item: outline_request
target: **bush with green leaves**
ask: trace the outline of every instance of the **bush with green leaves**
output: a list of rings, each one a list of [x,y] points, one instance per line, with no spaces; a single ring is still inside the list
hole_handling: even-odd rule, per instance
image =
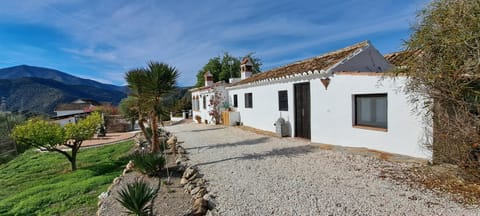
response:
[[[119,192],[119,198],[115,199],[123,205],[127,209],[128,209],[127,213],[132,214],[139,216],[143,216],[150,215],[151,211],[151,205],[147,205],[156,197],[158,190],[155,190],[149,187],[145,182],[141,181],[137,181],[128,185]]]
[[[157,176],[162,168],[165,166],[166,161],[163,156],[157,153],[136,152],[131,156],[131,160],[133,160],[136,169],[144,174],[146,174],[150,176]]]
[[[98,127],[102,122],[102,118],[100,114],[96,112],[94,112],[84,119],[76,123],[69,123],[63,127],[56,123],[40,119],[31,119],[24,123],[16,126],[15,127],[10,135],[17,143],[24,145],[33,147],[52,152],[57,152],[65,156],[70,161],[72,170],[73,171],[77,170],[76,160],[77,154],[84,140],[92,138],[96,132]],[[70,151],[66,151],[62,146],[70,148]]]
[[[432,122],[432,112],[433,114],[433,125],[428,125],[433,129],[433,139],[426,139],[425,147],[433,152],[433,163],[440,163],[446,162],[461,165],[468,163],[468,156],[473,144],[480,143],[480,27],[480,0],[433,0],[427,7],[419,12],[418,22],[414,27],[414,32],[406,42],[406,51],[415,57],[408,59],[397,73],[408,76],[406,88],[411,100],[421,109],[428,109],[424,116],[428,122]],[[430,138],[430,133],[425,136]]]

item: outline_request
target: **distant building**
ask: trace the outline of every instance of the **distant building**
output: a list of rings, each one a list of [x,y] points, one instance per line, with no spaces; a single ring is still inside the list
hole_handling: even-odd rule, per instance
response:
[[[54,111],[57,115],[51,119],[58,123],[62,126],[66,125],[68,123],[76,123],[79,119],[83,119],[87,115],[97,106],[101,106],[102,104],[94,100],[88,99],[78,99],[70,103],[62,104],[58,104]]]
[[[78,99],[70,103],[62,104],[57,105],[57,106],[54,111],[55,112],[57,117],[70,115],[75,114],[79,114],[92,111],[94,107],[102,105],[100,103],[94,100],[88,99]]]

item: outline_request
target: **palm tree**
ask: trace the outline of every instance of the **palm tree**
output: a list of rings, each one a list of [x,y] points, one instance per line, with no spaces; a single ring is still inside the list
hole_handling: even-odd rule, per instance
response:
[[[149,117],[152,131],[151,144],[152,147],[151,152],[159,152],[159,139],[157,130],[158,128],[158,122],[159,118],[164,111],[162,104],[162,98],[176,87],[176,81],[180,73],[174,68],[165,63],[149,62],[147,68],[132,70],[126,73],[126,80],[131,91],[131,95],[138,97],[139,107],[149,113]]]

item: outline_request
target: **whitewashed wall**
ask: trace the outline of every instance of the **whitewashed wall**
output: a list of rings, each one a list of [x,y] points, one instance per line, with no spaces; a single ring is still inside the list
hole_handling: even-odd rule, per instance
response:
[[[312,141],[321,143],[355,147],[363,147],[401,154],[424,158],[431,158],[431,153],[422,148],[421,145],[425,137],[426,126],[422,120],[422,118],[409,102],[407,97],[401,89],[404,85],[406,79],[401,77],[394,80],[390,78],[381,79],[381,76],[352,75],[339,75],[335,74],[331,81],[327,91],[318,79],[311,81],[312,113]],[[353,126],[354,99],[353,96],[357,94],[376,94],[379,93],[387,93],[387,109],[388,127],[387,131],[379,131],[368,129],[357,128]]]
[[[258,86],[248,88],[234,89],[229,89],[228,92],[231,104],[233,105],[233,95],[238,94],[238,106],[235,110],[240,112],[240,120],[244,125],[257,128],[275,133],[275,128],[274,123],[281,117],[285,119],[290,126],[290,135],[294,135],[292,131],[294,123],[294,118],[293,111],[294,107],[293,100],[293,85],[290,83],[278,83],[278,84]],[[278,102],[278,92],[283,90],[288,90],[288,111],[279,111]],[[252,93],[252,98],[253,108],[245,108],[245,93]]]
[[[195,120],[195,116],[199,116],[202,118],[201,123],[205,123],[205,120],[207,120],[207,124],[214,124],[216,123],[212,121],[212,116],[209,115],[209,111],[210,112],[212,108],[212,107],[208,105],[210,104],[210,100],[215,97],[215,92],[221,92],[221,95],[223,95],[223,101],[224,101],[228,100],[228,96],[227,91],[226,91],[224,86],[218,86],[214,87],[201,90],[196,91],[192,91],[192,111],[193,117],[192,115],[193,120]],[[199,109],[195,110],[193,106],[193,100],[197,95],[199,98]],[[203,104],[203,97],[206,96],[206,106],[204,109]],[[218,105],[222,107],[222,104]]]
[[[62,116],[76,114],[84,113],[84,110],[66,110],[64,111],[55,111],[57,116]]]
[[[211,125],[211,116],[208,114],[210,110],[210,107],[208,106],[210,98],[211,96],[212,98],[213,93],[206,91],[199,91],[195,92],[192,92],[192,98],[194,98],[196,96],[200,97],[199,98],[199,106],[197,110],[193,110],[192,112],[194,121],[196,118],[196,116],[200,116],[201,118],[201,122],[199,123],[204,123],[206,119],[209,125],[210,123]],[[207,96],[206,100],[206,108],[203,107],[203,97],[206,96]]]
[[[70,117],[62,119],[54,120],[54,122],[59,124],[59,125],[63,127],[64,126],[69,123],[76,123],[76,120],[74,116],[73,116],[71,117]]]
[[[372,149],[424,158],[430,158],[432,154],[421,147],[425,134],[425,127],[420,116],[412,112],[412,107],[409,103],[407,97],[400,89],[405,82],[405,78],[397,78],[395,81],[389,78],[381,80],[381,76],[366,76],[370,73],[360,73],[356,75],[345,75],[340,73],[333,76],[326,91],[319,78],[308,80],[297,79],[296,81],[253,86],[246,88],[229,88],[230,103],[233,104],[233,95],[238,94],[238,109],[241,121],[244,125],[268,131],[275,132],[274,122],[281,116],[290,123],[292,136],[294,136],[294,112],[293,87],[294,83],[310,82],[311,108],[311,142],[320,143],[354,147],[364,147]],[[380,131],[353,127],[353,95],[358,94],[376,94],[379,93],[387,93],[388,107],[388,131]],[[288,90],[288,111],[278,111],[278,94],[280,90]],[[245,108],[244,93],[253,93],[253,108]]]

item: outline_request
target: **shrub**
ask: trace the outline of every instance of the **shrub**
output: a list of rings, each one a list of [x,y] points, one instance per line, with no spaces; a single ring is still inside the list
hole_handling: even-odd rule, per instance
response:
[[[414,57],[407,60],[398,73],[406,74],[409,78],[406,84],[406,89],[412,101],[421,109],[428,109],[424,116],[429,123],[432,119],[433,112],[433,124],[427,127],[433,129],[433,139],[426,139],[425,147],[433,152],[433,163],[450,163],[461,165],[468,163],[469,153],[472,149],[472,144],[480,142],[480,65],[478,61],[480,57],[480,42],[478,37],[480,18],[480,1],[454,0],[433,0],[425,9],[421,10],[418,17],[419,21],[414,27],[414,32],[406,42],[407,52],[411,52]],[[427,134],[428,138],[432,134]]]
[[[132,155],[131,158],[134,162],[135,166],[136,169],[144,174],[146,174],[150,176],[154,176],[158,175],[159,171],[164,167],[166,162],[163,156],[159,154],[155,153],[154,153],[137,152]]]
[[[139,216],[148,215],[151,211],[151,206],[147,205],[156,197],[157,191],[149,187],[145,182],[141,181],[136,181],[135,183],[129,184],[119,192],[119,198],[115,199],[123,205],[128,211],[129,214],[133,214]]]

